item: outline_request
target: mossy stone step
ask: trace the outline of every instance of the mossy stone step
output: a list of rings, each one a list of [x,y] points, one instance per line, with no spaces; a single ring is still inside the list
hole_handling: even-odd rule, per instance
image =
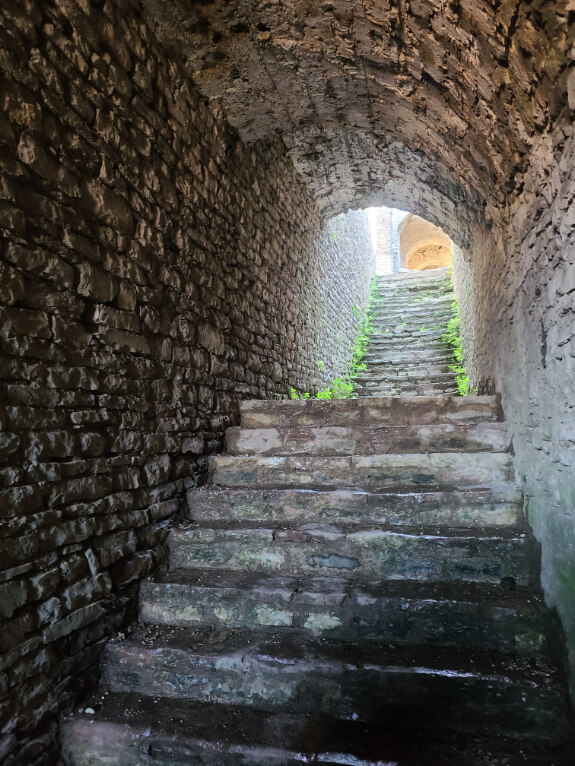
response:
[[[276,632],[308,632],[314,635],[349,641],[369,640],[397,645],[458,647],[524,654],[549,654],[554,648],[550,643],[556,627],[540,596],[526,589],[510,591],[501,586],[479,585],[454,586],[411,582],[360,582],[342,577],[282,577],[234,571],[173,570],[155,582],[143,581],[140,591],[140,621],[166,625],[208,626]]]
[[[212,485],[232,488],[253,487],[269,488],[296,487],[315,489],[353,488],[379,491],[394,488],[399,490],[412,489],[418,490],[480,486],[486,487],[495,482],[509,482],[515,478],[511,456],[504,453],[483,452],[471,453],[436,453],[354,455],[350,456],[317,456],[309,455],[287,456],[214,456],[209,459],[209,467]]]
[[[200,629],[141,625],[124,642],[107,644],[103,681],[108,691],[237,705],[263,710],[303,714],[321,714],[375,723],[399,721],[408,717],[420,727],[501,735],[510,734],[560,742],[568,736],[564,690],[557,685],[558,669],[550,663],[497,654],[422,647],[390,648],[368,643],[348,643],[303,635],[273,635],[216,628]]]
[[[267,526],[259,524],[219,524],[199,523],[174,527],[169,538],[171,567],[178,568],[224,569],[266,573],[290,576],[298,575],[343,576],[354,579],[370,577],[393,580],[418,580],[424,582],[480,582],[496,584],[508,579],[522,586],[534,585],[537,576],[536,549],[530,537],[511,530],[485,530],[482,535],[464,530],[403,528],[397,529],[358,525],[354,526],[318,524]]]
[[[403,766],[562,766],[571,766],[572,756],[569,746],[557,747],[547,742],[536,744],[491,735],[483,737],[421,729],[412,724],[407,735],[406,720],[380,721],[372,725],[358,720],[342,720],[316,713],[305,715],[269,712],[229,705],[116,693],[97,697],[89,702],[95,712],[63,720],[62,728],[63,755],[66,766],[157,766],[166,762],[178,766],[296,766],[317,762],[326,766],[388,766],[399,763]]]
[[[387,526],[423,526],[476,528],[506,526],[519,527],[523,519],[523,506],[521,493],[515,484],[501,484],[482,489],[465,489],[457,491],[371,492],[344,489],[329,491],[297,489],[272,490],[254,489],[190,489],[187,495],[187,518],[192,521],[271,522],[286,524],[318,522],[352,524],[377,524]]]
[[[304,454],[310,455],[399,454],[425,452],[505,452],[509,451],[510,441],[503,423],[480,423],[476,424],[444,424],[366,427],[337,426],[252,429],[231,428],[226,431],[226,450],[229,455],[273,455]]]
[[[373,398],[369,401],[355,400],[311,400],[307,401],[287,400],[249,400],[240,402],[241,426],[245,428],[258,427],[308,426],[319,425],[335,426],[352,425],[377,426],[384,423],[394,424],[469,423],[502,420],[502,415],[498,398],[494,396],[470,396],[466,397],[438,396],[434,397],[389,397]]]

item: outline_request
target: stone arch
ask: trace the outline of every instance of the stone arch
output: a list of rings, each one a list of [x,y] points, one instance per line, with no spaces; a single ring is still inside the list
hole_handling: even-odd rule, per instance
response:
[[[401,267],[414,270],[422,270],[452,266],[452,244],[450,239],[440,228],[420,217],[410,214],[399,224],[398,229],[400,240],[400,259]]]

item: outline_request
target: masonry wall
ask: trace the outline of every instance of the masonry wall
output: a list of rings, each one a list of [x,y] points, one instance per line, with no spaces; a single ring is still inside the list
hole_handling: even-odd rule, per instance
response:
[[[542,548],[542,582],[548,603],[556,606],[565,629],[572,670],[572,689],[575,693],[575,247],[575,135],[568,109],[551,134],[544,136],[533,153],[531,167],[524,180],[522,193],[510,202],[508,229],[479,235],[468,270],[467,291],[472,283],[477,301],[465,310],[467,341],[473,335],[472,384],[501,391],[505,415],[513,437],[516,467],[525,491],[527,517]]]
[[[306,390],[326,385],[345,369],[358,322],[352,307],[365,305],[372,262],[366,219],[360,212],[324,225],[312,200],[301,187],[280,146],[263,143],[246,150],[217,115],[212,114],[184,76],[158,47],[137,13],[137,1],[3,0],[0,10],[0,308],[0,759],[3,765],[52,763],[56,719],[94,680],[102,641],[132,617],[137,580],[165,562],[167,532],[185,488],[201,478],[206,454],[219,449],[224,428],[235,421],[238,398],[285,396],[290,385]]]

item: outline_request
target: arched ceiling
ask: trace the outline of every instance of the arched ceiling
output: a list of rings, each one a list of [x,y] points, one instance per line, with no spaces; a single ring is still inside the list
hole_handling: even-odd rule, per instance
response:
[[[155,26],[157,35],[179,56],[203,93],[219,105],[244,142],[280,137],[327,215],[378,201],[403,206],[406,199],[416,199],[408,208],[442,224],[453,237],[449,219],[462,204],[480,207],[484,198],[496,207],[514,188],[536,137],[552,122],[566,101],[569,4],[570,0],[268,0],[143,0],[148,18]],[[426,209],[431,201],[416,196],[433,195],[438,211]]]

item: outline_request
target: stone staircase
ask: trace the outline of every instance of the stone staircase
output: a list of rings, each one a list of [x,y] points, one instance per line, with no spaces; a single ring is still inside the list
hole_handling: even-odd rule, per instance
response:
[[[170,532],[171,569],[141,586],[140,622],[127,637],[121,636],[107,644],[100,691],[84,710],[62,724],[63,762],[68,766],[156,766],[160,764],[227,766],[287,766],[306,763],[357,766],[566,766],[572,762],[567,743],[570,716],[558,647],[558,629],[538,590],[538,551],[523,522],[521,494],[515,483],[509,441],[494,397],[391,397],[336,401],[250,401],[241,405],[241,427],[227,431],[228,454],[212,458],[210,486],[189,492],[187,518]]]
[[[377,289],[374,305],[373,331],[365,358],[367,369],[356,381],[358,396],[383,396],[416,395],[432,396],[457,393],[454,377],[448,366],[453,362],[451,352],[442,341],[442,336],[446,330],[454,297],[452,282],[447,268],[420,272],[405,272],[378,278]]]

